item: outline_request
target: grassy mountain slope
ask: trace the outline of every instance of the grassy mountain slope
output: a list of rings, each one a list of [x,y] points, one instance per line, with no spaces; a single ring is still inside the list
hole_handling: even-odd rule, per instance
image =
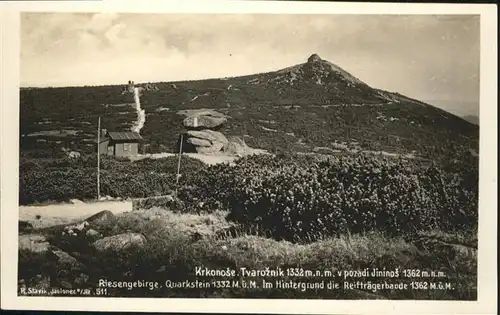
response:
[[[413,153],[418,156],[435,159],[457,159],[469,154],[469,149],[478,150],[479,128],[463,119],[432,106],[399,94],[372,88],[344,70],[316,55],[312,55],[305,63],[272,72],[238,77],[192,81],[154,83],[155,89],[144,89],[140,100],[147,115],[145,125],[141,132],[152,152],[173,151],[183,128],[181,124],[183,117],[176,113],[184,109],[213,108],[232,117],[221,130],[227,135],[240,136],[251,146],[275,151],[280,150],[309,151],[321,147],[334,149],[349,147],[358,149],[399,153]],[[93,87],[31,88],[21,90],[21,145],[23,151],[44,146],[53,146],[55,142],[70,138],[79,139],[80,150],[85,149],[84,144],[96,136],[97,116],[102,116],[101,126],[110,130],[128,130],[136,119],[132,94],[124,92],[124,86],[98,86]],[[47,131],[67,131],[61,134]]]

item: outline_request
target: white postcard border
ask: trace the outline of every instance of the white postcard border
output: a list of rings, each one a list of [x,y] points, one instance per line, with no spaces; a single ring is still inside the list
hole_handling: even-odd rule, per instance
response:
[[[479,314],[496,312],[497,290],[497,263],[496,259],[497,241],[497,82],[497,17],[495,5],[468,4],[398,4],[261,1],[117,1],[53,1],[0,3],[1,57],[0,149],[1,185],[1,309],[115,311],[261,313],[325,314],[337,313],[432,314]],[[17,297],[17,282],[18,184],[19,141],[18,137],[19,119],[19,99],[20,11],[55,12],[215,13],[362,14],[481,14],[480,107],[480,175],[478,277],[478,302],[449,301],[375,301],[353,300],[215,299],[120,298]]]

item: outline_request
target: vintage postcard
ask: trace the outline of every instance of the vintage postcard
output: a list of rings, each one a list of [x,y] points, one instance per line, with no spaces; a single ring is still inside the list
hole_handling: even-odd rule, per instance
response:
[[[2,292],[2,308],[76,310],[304,313],[494,313],[496,289],[496,17],[494,6],[356,4],[214,1],[176,7],[166,1],[161,7],[147,1],[140,8],[137,3],[23,4],[2,7]]]

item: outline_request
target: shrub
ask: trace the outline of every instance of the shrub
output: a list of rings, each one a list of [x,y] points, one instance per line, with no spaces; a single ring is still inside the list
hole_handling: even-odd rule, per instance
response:
[[[140,209],[163,208],[163,209],[178,210],[183,208],[183,205],[181,201],[169,195],[164,197],[157,197],[149,198],[137,199],[133,201],[133,206],[132,206],[134,210]]]
[[[254,156],[239,160],[234,167],[223,165],[212,166],[203,172],[204,180],[181,190],[180,197],[186,202],[204,200],[207,212],[222,207],[230,208],[230,219],[245,225],[256,226],[278,238],[296,241],[313,240],[348,232],[352,233],[375,230],[382,230],[395,235],[410,233],[420,230],[437,228],[448,230],[470,227],[477,223],[477,182],[462,173],[447,173],[435,166],[425,166],[421,163],[400,159],[367,156],[317,157],[284,155],[276,157],[270,156]],[[195,209],[194,204],[186,209]]]
[[[97,179],[96,160],[95,156],[85,156],[80,159],[74,161],[67,159],[21,159],[20,168],[20,187],[19,196],[20,204],[29,204],[47,201],[68,201],[73,198],[84,199],[93,199],[97,194],[96,177]],[[176,182],[175,177],[177,170],[177,157],[170,157],[159,159],[146,159],[134,162],[123,160],[117,160],[111,157],[103,156],[101,163],[101,195],[106,195],[125,198],[130,197],[139,198],[166,194],[175,189]],[[184,185],[198,178],[196,173],[206,167],[201,161],[187,157],[183,157],[180,171],[181,175],[178,185]]]

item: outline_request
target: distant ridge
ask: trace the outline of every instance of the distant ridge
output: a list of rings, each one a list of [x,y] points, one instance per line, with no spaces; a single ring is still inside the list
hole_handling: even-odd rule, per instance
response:
[[[476,125],[479,125],[479,117],[474,115],[465,115],[467,116],[463,116],[463,120],[464,119]]]

